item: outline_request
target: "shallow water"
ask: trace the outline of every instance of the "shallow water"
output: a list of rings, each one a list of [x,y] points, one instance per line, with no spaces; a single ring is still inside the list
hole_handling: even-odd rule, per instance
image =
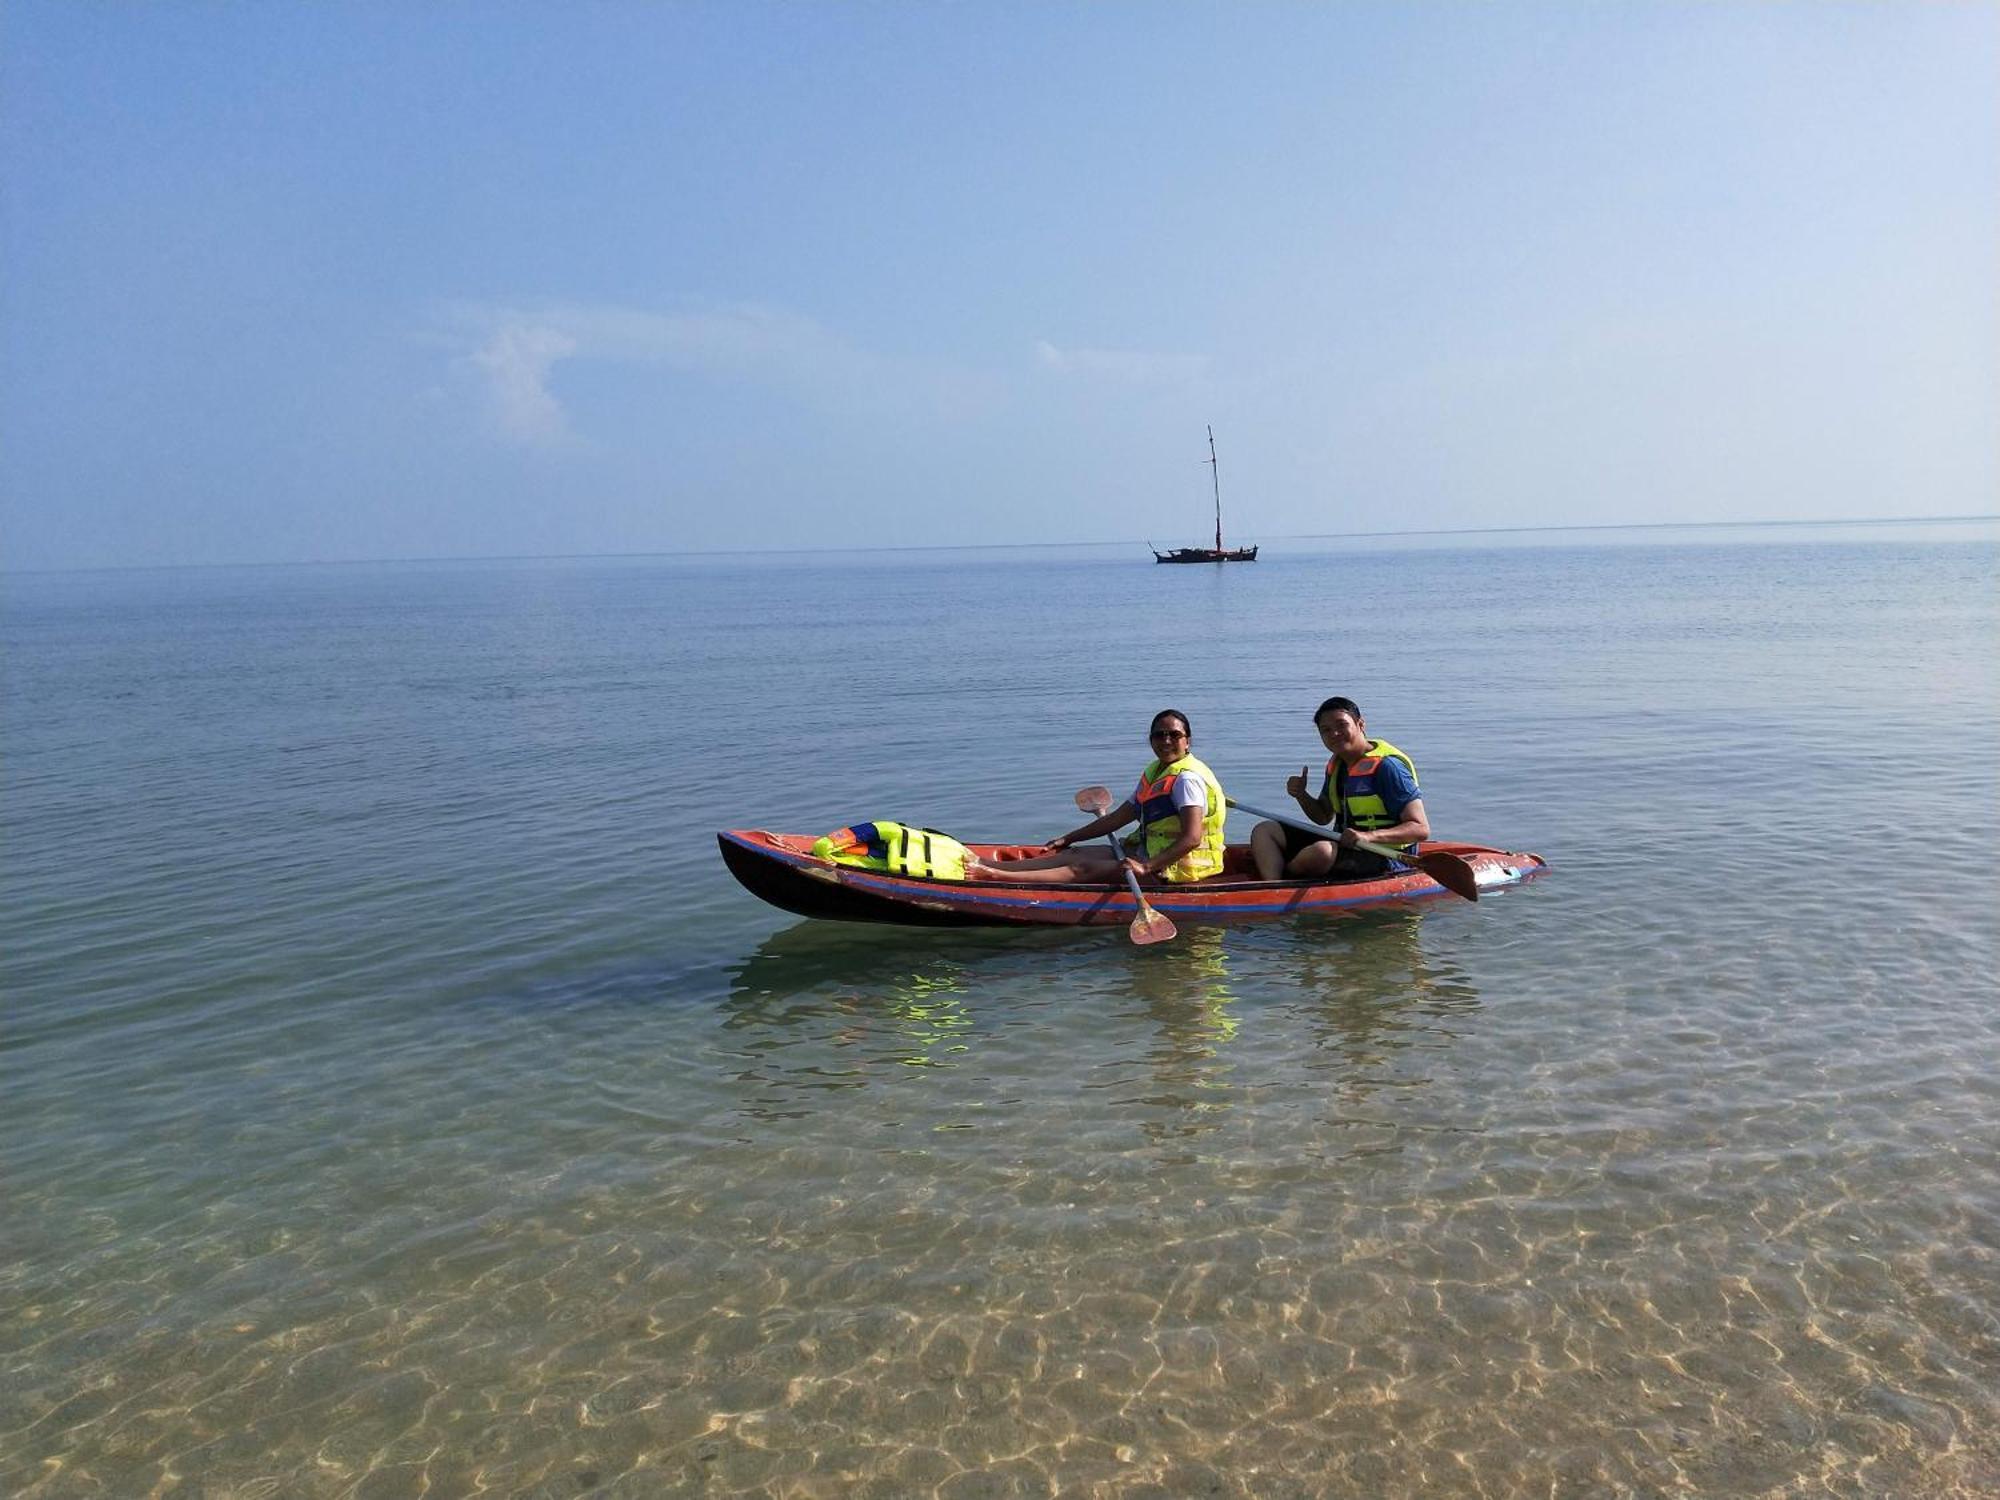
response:
[[[2000,841],[2000,546],[1982,527],[1272,549],[1253,568],[1163,569],[1108,551],[580,561],[17,576],[5,579],[5,1217],[0,1275],[0,1489],[15,1495],[1993,1495],[2000,1470],[2000,1023],[1992,851]],[[1545,853],[1549,877],[1481,901],[1215,931],[1140,951],[1109,933],[934,933],[798,922],[751,899],[720,868],[712,831],[746,822],[812,831],[904,815],[973,837],[1043,837],[1074,824],[1073,789],[1134,777],[1150,712],[1179,705],[1232,793],[1269,804],[1314,748],[1311,705],[1340,690],[1416,758],[1438,832]]]

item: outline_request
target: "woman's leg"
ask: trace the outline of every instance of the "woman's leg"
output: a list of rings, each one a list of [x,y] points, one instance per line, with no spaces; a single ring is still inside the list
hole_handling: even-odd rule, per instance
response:
[[[1051,853],[1019,859],[1010,859],[1003,862],[980,861],[980,867],[989,871],[1034,871],[1061,868],[1072,864],[1077,853],[1073,847]]]
[[[1107,882],[1116,879],[1120,860],[1107,845],[1068,849],[1051,856],[1041,856],[1031,860],[967,864],[967,879],[1009,883],[1037,883],[1058,884]]]

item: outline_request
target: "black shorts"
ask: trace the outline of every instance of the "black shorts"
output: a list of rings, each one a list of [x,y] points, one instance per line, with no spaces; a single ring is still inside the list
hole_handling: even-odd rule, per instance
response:
[[[1337,849],[1332,874],[1367,879],[1389,873],[1397,867],[1385,857],[1356,849]],[[1320,842],[1331,842],[1334,836],[1332,828],[1318,836],[1284,825],[1279,825],[1284,841],[1284,856],[1287,863],[1305,850]]]

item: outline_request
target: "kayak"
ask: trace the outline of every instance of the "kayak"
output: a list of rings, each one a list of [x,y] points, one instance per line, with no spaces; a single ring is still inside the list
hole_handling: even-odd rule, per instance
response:
[[[1139,907],[1123,883],[1058,885],[920,878],[845,866],[811,854],[814,836],[735,828],[716,835],[725,864],[746,890],[777,907],[808,917],[921,926],[1116,926],[1130,924]],[[1370,878],[1262,881],[1256,877],[1247,844],[1229,847],[1222,874],[1196,883],[1148,885],[1144,889],[1150,906],[1179,923],[1226,924],[1435,899],[1450,894],[1436,880],[1417,870]],[[1476,844],[1426,841],[1424,851],[1458,856],[1471,868],[1479,893],[1520,885],[1544,872],[1548,863],[1538,854],[1513,852]],[[981,861],[998,864],[1043,852],[1040,846],[968,844]]]

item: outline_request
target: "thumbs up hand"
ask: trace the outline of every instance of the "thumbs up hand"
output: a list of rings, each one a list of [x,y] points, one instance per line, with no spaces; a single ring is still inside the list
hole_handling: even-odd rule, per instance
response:
[[[1295,798],[1300,798],[1306,795],[1307,776],[1308,772],[1306,767],[1302,766],[1301,770],[1298,774],[1287,779],[1286,787],[1287,793]]]

